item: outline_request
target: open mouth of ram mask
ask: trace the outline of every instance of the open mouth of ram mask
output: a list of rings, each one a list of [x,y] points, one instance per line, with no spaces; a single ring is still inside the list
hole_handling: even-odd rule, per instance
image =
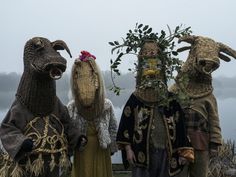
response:
[[[62,77],[62,73],[63,73],[59,68],[53,67],[55,68],[50,69],[49,74],[52,79],[57,80],[61,78]]]
[[[44,70],[44,72],[48,73],[51,79],[56,80],[60,79],[61,78],[64,71],[65,71],[66,67],[64,64],[56,63],[51,63],[47,65],[46,65],[43,70]]]

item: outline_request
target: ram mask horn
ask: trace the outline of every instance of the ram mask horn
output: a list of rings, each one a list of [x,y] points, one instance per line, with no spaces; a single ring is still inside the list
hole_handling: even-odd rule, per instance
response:
[[[66,50],[67,52],[70,56],[72,59],[72,57],[71,53],[67,45],[64,41],[60,40],[57,40],[51,43],[54,49],[57,50]]]

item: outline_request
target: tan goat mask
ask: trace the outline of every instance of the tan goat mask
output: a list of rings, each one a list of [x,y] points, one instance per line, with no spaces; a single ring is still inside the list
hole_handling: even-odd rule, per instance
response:
[[[215,41],[211,39],[206,37],[189,35],[190,36],[184,36],[180,38],[179,39],[179,43],[182,42],[186,42],[190,44],[191,44],[191,46],[179,48],[177,52],[181,52],[186,50],[190,50],[190,52],[189,56],[191,56],[192,60],[187,60],[185,65],[189,65],[188,62],[194,62],[194,67],[201,72],[205,73],[206,74],[210,74],[219,67],[220,63],[220,59],[221,59],[227,62],[231,61],[231,59],[227,56],[230,56],[236,59],[236,51],[224,44],[219,42],[215,42]],[[183,69],[185,69],[185,66],[183,66]]]
[[[236,58],[236,51],[226,45],[219,42],[216,42],[212,39],[206,37],[198,36],[188,36],[184,36],[179,38],[179,42],[186,42],[192,45],[183,47],[178,49],[177,51],[180,52],[190,49],[190,51],[187,59],[181,68],[181,69],[176,78],[176,82],[178,86],[183,91],[191,98],[197,98],[205,96],[213,92],[213,90],[211,73],[217,69],[220,65],[220,59],[221,59],[227,62],[231,61],[230,57]],[[174,87],[170,88],[174,90]]]
[[[72,94],[75,100],[75,103],[78,110],[85,119],[91,120],[98,116],[101,112],[103,110],[104,104],[104,86],[102,77],[99,69],[94,59],[93,58],[89,58],[84,61],[83,61],[79,58],[75,60],[72,70],[71,81]]]

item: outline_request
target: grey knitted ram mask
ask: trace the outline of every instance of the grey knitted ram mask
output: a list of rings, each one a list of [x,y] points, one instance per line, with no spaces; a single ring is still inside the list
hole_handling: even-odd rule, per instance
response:
[[[48,39],[41,37],[35,37],[26,42],[24,50],[24,71],[20,81],[16,95],[17,99],[31,111],[35,115],[46,115],[52,112],[56,98],[56,87],[55,80],[61,78],[62,74],[66,69],[66,59],[60,55],[60,53],[56,50],[66,50],[71,57],[70,51],[65,42],[61,40],[57,40],[51,43]]]
[[[69,54],[71,58],[71,54],[70,51],[65,42],[61,40],[57,40],[51,43],[48,39],[40,37],[35,37],[27,41],[27,42],[24,49],[24,70],[26,71],[30,71],[37,72],[40,74],[47,74],[53,79],[59,79],[66,68],[66,59],[65,59],[56,51],[59,50],[63,50],[65,49]]]

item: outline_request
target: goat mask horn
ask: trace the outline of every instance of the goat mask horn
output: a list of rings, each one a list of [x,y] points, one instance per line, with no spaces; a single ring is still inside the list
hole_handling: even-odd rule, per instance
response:
[[[71,53],[67,45],[64,41],[60,40],[57,40],[51,43],[53,48],[56,50],[66,50],[67,52],[70,56],[72,59],[72,57]]]
[[[236,59],[236,51],[231,48],[228,46],[222,43],[218,42],[219,48],[220,48],[220,52],[223,52],[224,53]],[[219,57],[223,60],[227,62],[231,61],[231,59],[225,55],[224,55],[221,53],[220,53]]]
[[[191,48],[191,46],[184,46],[186,47],[182,47],[178,49],[177,48],[177,52],[182,52],[186,50],[190,50]]]

